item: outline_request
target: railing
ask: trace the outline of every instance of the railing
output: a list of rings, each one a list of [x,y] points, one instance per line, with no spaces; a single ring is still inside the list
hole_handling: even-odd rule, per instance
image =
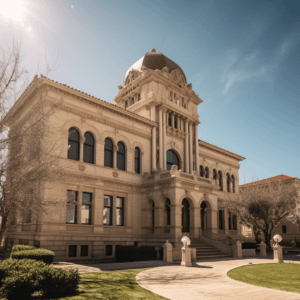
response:
[[[211,245],[220,250],[220,251],[229,255],[233,255],[233,253],[232,246],[227,245],[223,243],[219,240],[216,240],[202,236],[200,236],[200,241],[206,244],[207,244]],[[211,233],[214,235],[216,234]]]
[[[194,178],[194,176],[189,174],[180,173],[180,177],[183,177],[184,178],[193,180]]]
[[[162,179],[171,177],[171,173],[168,172],[168,173],[161,174],[160,177]]]

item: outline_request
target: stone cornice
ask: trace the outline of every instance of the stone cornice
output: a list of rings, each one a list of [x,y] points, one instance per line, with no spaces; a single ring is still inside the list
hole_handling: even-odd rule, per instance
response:
[[[202,147],[210,150],[213,151],[220,153],[229,157],[235,159],[239,161],[243,161],[246,158],[241,156],[224,149],[201,140],[198,140],[199,148],[200,146],[199,150]]]
[[[221,160],[212,156],[210,156],[210,155],[199,152],[199,157],[201,161],[201,158],[209,159],[213,161],[213,162],[217,164],[221,164],[231,167],[235,169],[239,169],[240,167],[240,165],[238,164],[234,164],[227,162],[223,160]],[[199,150],[200,152],[200,149]]]

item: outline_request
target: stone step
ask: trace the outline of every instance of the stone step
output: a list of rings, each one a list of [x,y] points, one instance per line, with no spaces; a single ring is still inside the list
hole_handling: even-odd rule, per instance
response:
[[[217,253],[215,254],[221,253],[222,253],[222,252],[216,249],[214,249],[210,251],[200,251],[196,250],[196,253],[198,254],[213,253]]]
[[[218,258],[228,258],[232,256],[230,256],[225,254],[221,254],[219,255],[209,255],[201,256],[197,256],[197,260],[206,259],[211,258],[209,259]]]

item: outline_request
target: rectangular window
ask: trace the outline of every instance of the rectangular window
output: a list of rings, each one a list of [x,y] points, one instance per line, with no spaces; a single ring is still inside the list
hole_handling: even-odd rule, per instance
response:
[[[125,110],[128,106],[128,101],[125,101]]]
[[[106,256],[112,256],[112,245],[106,245]]]
[[[81,223],[84,224],[91,224],[92,208],[92,193],[83,192],[82,195],[82,201],[81,218]]]
[[[78,192],[76,191],[68,190],[67,193],[67,198],[66,217],[66,223],[69,224],[77,224],[77,206]]]
[[[138,97],[138,101],[142,100],[141,99],[141,96],[139,92]]]
[[[77,257],[77,245],[69,245],[69,253],[68,257]]]
[[[219,210],[219,230],[223,230],[224,229],[223,218],[224,220],[223,216],[224,214],[223,210]]]
[[[233,230],[237,230],[237,216],[235,215],[233,215],[233,221],[232,219],[233,223]]]
[[[112,225],[112,196],[109,196],[105,195],[104,198],[104,202],[103,219],[103,224],[106,225]]]
[[[88,255],[88,245],[81,245],[81,249],[80,256],[83,257],[87,257]]]
[[[287,229],[285,225],[283,226],[282,227],[282,233],[285,234],[287,233]]]
[[[116,202],[116,225],[120,226],[124,226],[124,198],[121,197],[117,197]]]

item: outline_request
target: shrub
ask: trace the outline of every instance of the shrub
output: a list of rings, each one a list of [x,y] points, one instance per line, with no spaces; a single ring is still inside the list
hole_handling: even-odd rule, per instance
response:
[[[242,249],[257,249],[256,243],[252,242],[254,243],[250,242],[244,242],[246,243],[242,243]]]
[[[69,295],[73,294],[77,291],[79,283],[80,278],[78,270],[71,270],[67,271],[63,269],[58,269],[51,266],[48,266],[42,270],[41,270],[39,283],[40,289],[44,296],[55,295]]]
[[[117,262],[123,262],[138,261],[139,257],[139,255],[138,248],[133,246],[120,246],[116,248],[116,250],[115,257]]]
[[[0,287],[2,284],[2,280],[6,278],[7,277],[12,275],[12,273],[17,272],[29,273],[33,271],[34,270],[38,270],[47,266],[44,262],[28,259],[17,260],[15,259],[6,259],[0,263]]]
[[[13,245],[12,252],[16,252],[26,250],[31,250],[38,249],[34,246],[26,245],[15,245],[14,247]]]
[[[155,247],[151,246],[142,246],[138,248],[139,252],[139,259],[140,261],[151,260],[156,260],[156,252]]]
[[[33,277],[31,272],[27,273],[25,273],[21,271],[18,272],[14,272],[10,274],[12,275],[3,279],[2,286],[2,292],[6,297],[8,299],[26,299],[30,298],[30,295],[36,290],[37,286],[35,278],[35,277],[34,275]]]
[[[45,262],[45,263],[50,264],[53,262],[54,258],[54,254],[52,251],[44,249],[42,249],[36,248],[38,249],[30,250],[24,250],[16,252],[12,252],[11,254],[11,258],[14,259],[32,259]]]

